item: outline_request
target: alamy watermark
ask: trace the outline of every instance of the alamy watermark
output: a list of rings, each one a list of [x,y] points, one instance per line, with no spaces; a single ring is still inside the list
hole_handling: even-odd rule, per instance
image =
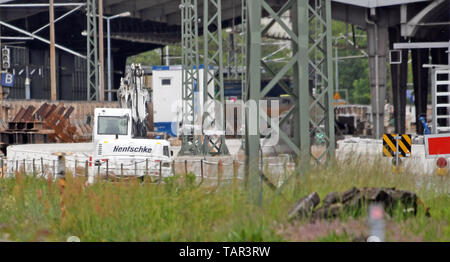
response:
[[[275,145],[279,143],[280,117],[280,102],[276,99],[270,99],[257,101],[253,100],[249,100],[245,102],[242,100],[226,100],[224,109],[221,103],[215,100],[209,100],[205,103],[198,103],[198,97],[194,97],[193,101],[179,100],[173,102],[171,106],[172,113],[177,116],[172,119],[171,131],[176,134],[195,135],[225,135],[230,136],[237,135],[241,136],[245,134],[246,127],[250,135],[261,135],[267,137],[265,144],[269,146]],[[182,113],[182,108],[188,109]]]

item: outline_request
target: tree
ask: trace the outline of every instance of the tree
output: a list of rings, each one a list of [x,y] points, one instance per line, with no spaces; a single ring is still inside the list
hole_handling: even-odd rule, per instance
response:
[[[358,78],[360,79],[355,79],[353,82],[352,98],[355,104],[370,104],[371,99],[370,92],[369,82],[368,78]]]
[[[145,66],[161,65],[161,49],[157,49],[149,51],[127,58],[127,64],[138,63],[139,63]],[[170,64],[181,64],[181,51],[181,47],[178,45],[169,45],[170,55],[170,57],[175,57],[175,59],[171,59]]]
[[[145,52],[138,55],[134,56],[128,58],[127,63],[128,64],[136,63],[148,66],[155,65],[159,65],[161,62],[161,53],[160,49],[156,49],[154,50]]]

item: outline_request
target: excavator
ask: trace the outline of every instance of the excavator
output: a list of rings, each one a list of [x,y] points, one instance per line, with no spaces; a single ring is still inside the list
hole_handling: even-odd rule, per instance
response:
[[[125,76],[121,81],[121,85],[118,91],[118,96],[120,108],[96,108],[94,112],[94,125],[92,137],[92,142],[84,143],[17,145],[7,147],[9,161],[28,159],[43,159],[43,165],[51,166],[58,158],[55,154],[65,155],[66,167],[71,169],[76,168],[76,163],[88,162],[89,169],[88,183],[94,183],[97,176],[108,169],[110,175],[117,175],[142,178],[147,175],[159,177],[159,178],[173,175],[171,166],[173,153],[170,149],[170,142],[162,139],[147,139],[147,104],[150,100],[150,95],[144,84],[144,72],[141,66],[132,64]]]

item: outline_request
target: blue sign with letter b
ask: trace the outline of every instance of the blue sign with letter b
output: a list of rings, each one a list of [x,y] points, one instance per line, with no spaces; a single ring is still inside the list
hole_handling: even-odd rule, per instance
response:
[[[9,87],[13,87],[14,85],[14,75],[7,73],[2,73],[2,86]]]

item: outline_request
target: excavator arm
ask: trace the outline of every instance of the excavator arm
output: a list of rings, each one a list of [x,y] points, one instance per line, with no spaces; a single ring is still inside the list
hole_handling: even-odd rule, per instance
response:
[[[126,73],[125,77],[121,79],[121,84],[117,94],[118,94],[119,106],[122,108],[126,108],[131,109],[132,115],[132,124],[133,136],[143,138],[147,137],[147,121],[146,121],[148,113],[147,104],[150,100],[150,96],[149,92],[145,86],[144,81],[144,71],[140,64],[132,64]]]

